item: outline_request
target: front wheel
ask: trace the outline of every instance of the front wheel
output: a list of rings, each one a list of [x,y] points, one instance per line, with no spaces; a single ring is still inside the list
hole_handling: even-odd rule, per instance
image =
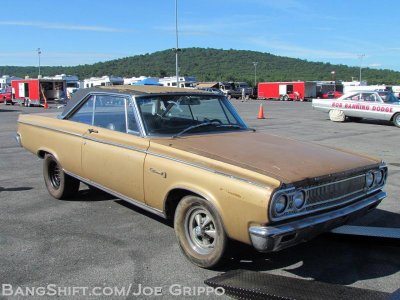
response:
[[[80,181],[66,174],[63,170],[61,166],[54,156],[50,154],[46,154],[43,164],[43,172],[45,184],[50,195],[57,199],[65,199],[69,198],[78,192],[79,188]]]
[[[338,122],[344,122],[346,117],[343,111],[342,110],[334,109],[329,111],[329,117],[331,121]]]
[[[396,113],[393,118],[393,124],[398,127],[400,127],[400,113]]]
[[[201,198],[194,196],[185,196],[179,203],[176,210],[174,220],[174,227],[179,246],[187,258],[196,265],[203,268],[210,268],[214,267],[221,262],[227,245],[228,239],[223,226],[219,215],[212,205],[207,201]]]

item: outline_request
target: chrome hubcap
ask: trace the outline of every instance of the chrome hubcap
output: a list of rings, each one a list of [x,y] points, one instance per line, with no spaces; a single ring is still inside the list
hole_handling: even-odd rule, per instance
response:
[[[185,230],[186,236],[193,250],[202,255],[208,254],[212,252],[215,245],[217,232],[215,226],[214,220],[209,212],[205,209],[196,207],[197,208],[191,208],[188,212],[185,219]]]
[[[58,189],[60,186],[60,181],[61,183],[60,176],[60,171],[61,171],[57,163],[53,161],[49,164],[49,177],[51,184],[52,185],[54,189]]]

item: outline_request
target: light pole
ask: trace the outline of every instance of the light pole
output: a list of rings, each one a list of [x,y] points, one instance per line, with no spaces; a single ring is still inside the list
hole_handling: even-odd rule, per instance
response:
[[[362,60],[364,56],[365,58],[365,54],[359,54],[358,56],[360,60],[360,66],[359,75],[360,87],[362,84]]]
[[[332,79],[334,87],[333,91],[334,91],[335,94],[336,90],[336,75],[335,71],[331,71]]]
[[[41,53],[42,53],[40,48],[37,48],[38,58],[38,77],[42,76],[41,75],[41,66],[40,57]]]
[[[179,72],[178,57],[178,53],[180,50],[178,44],[178,0],[175,0],[175,11],[176,19],[175,17],[176,33],[176,48],[174,49],[176,58],[176,86],[179,87]]]
[[[257,82],[257,66],[258,62],[253,62],[254,68],[254,88],[256,88]]]

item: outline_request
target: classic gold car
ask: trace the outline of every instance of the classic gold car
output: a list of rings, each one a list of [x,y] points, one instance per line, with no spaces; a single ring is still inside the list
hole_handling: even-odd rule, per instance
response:
[[[377,159],[303,142],[257,132],[247,127],[225,96],[202,91],[157,87],[135,86],[116,86],[79,90],[56,119],[43,115],[23,114],[19,116],[17,139],[23,147],[43,159],[44,180],[50,194],[57,199],[69,198],[78,191],[80,182],[96,187],[158,215],[173,220],[178,243],[188,259],[198,266],[209,268],[222,261],[229,239],[253,245],[257,250],[265,252],[275,251],[297,244],[361,216],[377,206],[386,195],[382,190],[387,178],[387,166]]]

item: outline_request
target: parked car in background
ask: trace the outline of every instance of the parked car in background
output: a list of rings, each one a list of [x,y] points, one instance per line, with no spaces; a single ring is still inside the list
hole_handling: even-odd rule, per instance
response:
[[[344,95],[342,94],[344,93],[337,91],[330,91],[326,93],[321,94],[323,99],[329,99],[338,98]]]
[[[244,98],[249,99],[253,94],[253,89],[245,82],[234,82],[232,83],[233,89],[228,94],[228,98],[242,99],[244,95]]]
[[[201,90],[209,92],[220,95],[224,95],[224,94],[220,89],[214,88],[199,88],[199,90]]]
[[[321,233],[360,217],[374,208],[387,196],[383,189],[388,174],[386,165],[379,159],[258,132],[248,128],[226,96],[202,91],[152,86],[127,86],[80,89],[67,104],[61,115],[19,114],[17,138],[21,146],[43,159],[44,181],[49,193],[56,199],[68,199],[78,191],[80,182],[99,188],[143,209],[173,221],[177,241],[184,254],[192,263],[205,268],[213,267],[222,261],[230,238],[251,245],[261,252],[277,251],[308,240]],[[154,247],[160,246],[158,241],[154,241]]]
[[[14,102],[12,100],[12,87],[7,86],[5,89],[1,90],[0,91],[0,103],[10,104],[14,105]]]
[[[314,109],[329,113],[329,117],[333,121],[343,122],[347,119],[356,121],[363,118],[381,120],[391,121],[395,126],[400,127],[400,103],[398,98],[391,93],[385,92],[384,98],[379,94],[383,92],[371,91],[355,91],[348,93],[337,99],[329,99],[325,100],[321,99],[313,99],[312,105]]]

